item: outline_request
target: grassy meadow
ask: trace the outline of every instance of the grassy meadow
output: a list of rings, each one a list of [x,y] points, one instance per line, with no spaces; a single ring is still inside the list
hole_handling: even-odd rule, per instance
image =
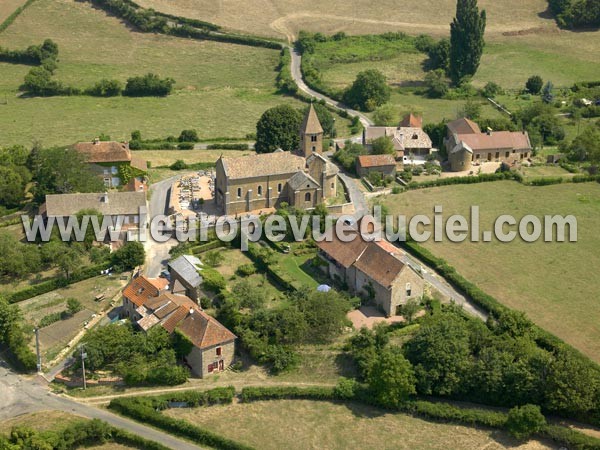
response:
[[[525,450],[537,450],[554,448],[548,444],[535,441],[519,443],[504,433],[482,429],[449,424],[434,423],[402,414],[389,414],[375,408],[356,404],[345,405],[321,401],[295,400],[274,400],[192,409],[173,409],[163,412],[168,416],[180,418],[236,441],[261,449],[338,449],[361,448],[396,449],[436,449],[459,448],[467,450],[485,448],[491,450],[506,448]]]
[[[151,167],[166,166],[171,164],[178,160],[182,160],[189,164],[205,162],[215,163],[218,158],[222,155],[229,157],[233,157],[242,156],[250,154],[254,154],[254,150],[141,150],[133,152],[135,155],[149,162]]]
[[[458,272],[509,307],[523,311],[537,324],[560,337],[596,361],[600,361],[600,311],[598,301],[597,269],[600,265],[600,240],[597,231],[600,226],[600,187],[599,183],[568,184],[539,187],[527,187],[515,182],[506,181],[471,185],[460,185],[411,191],[402,194],[387,196],[383,202],[393,214],[405,214],[409,219],[416,214],[425,214],[432,218],[434,205],[442,205],[445,219],[454,214],[461,214],[468,218],[470,205],[480,205],[480,230],[492,230],[495,218],[502,214],[511,214],[518,220],[525,215],[532,214],[541,217],[546,214],[575,215],[578,222],[578,243],[526,243],[520,240],[509,243],[474,243],[428,242],[423,245],[438,256],[447,260]]]
[[[24,4],[26,0],[3,0],[0,6],[0,24],[10,16],[16,9],[20,7]]]
[[[0,63],[0,104],[0,123],[2,145],[20,143],[29,144],[34,140],[41,140],[44,145],[66,144],[105,133],[116,139],[128,139],[132,130],[139,129],[147,139],[178,134],[181,129],[194,128],[202,138],[231,137],[242,138],[255,131],[255,123],[264,110],[281,103],[302,107],[302,102],[276,94],[275,80],[279,54],[274,50],[140,33],[131,30],[119,20],[91,7],[89,3],[70,0],[38,0],[22,13],[0,36],[0,46],[16,49],[39,43],[50,37],[59,45],[59,63],[55,78],[68,85],[86,87],[103,78],[113,78],[125,82],[128,77],[152,72],[174,78],[176,82],[173,94],[165,98],[102,98],[86,97],[18,98],[18,88],[30,67]],[[338,120],[343,127],[345,120]]]

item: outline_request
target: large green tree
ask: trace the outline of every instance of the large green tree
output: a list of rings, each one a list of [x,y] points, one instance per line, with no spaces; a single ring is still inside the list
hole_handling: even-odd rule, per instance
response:
[[[55,147],[47,149],[33,149],[29,163],[34,179],[37,183],[34,189],[36,201],[43,201],[46,194],[82,192],[102,192],[105,188],[101,180],[95,176],[82,156],[75,149]]]
[[[390,88],[387,84],[387,80],[384,74],[376,69],[369,69],[359,73],[354,82],[344,93],[343,98],[344,103],[351,107],[366,111],[374,111],[377,107],[382,105],[388,101],[390,97]]]
[[[451,25],[450,52],[450,77],[454,83],[458,83],[466,77],[473,76],[476,72],[479,66],[484,44],[484,35],[486,23],[486,14],[485,10],[479,11],[477,0],[458,0],[457,4],[456,15]]]
[[[269,153],[274,151],[279,148],[288,151],[293,151],[297,149],[299,145],[299,131],[302,119],[300,112],[289,105],[280,105],[269,109],[263,113],[257,124],[256,140],[255,149],[257,153]]]
[[[394,346],[383,349],[375,359],[373,366],[369,372],[368,381],[369,386],[374,396],[381,404],[391,407],[395,407],[416,393],[415,384],[415,375],[412,367],[410,363],[404,356],[400,347]]]

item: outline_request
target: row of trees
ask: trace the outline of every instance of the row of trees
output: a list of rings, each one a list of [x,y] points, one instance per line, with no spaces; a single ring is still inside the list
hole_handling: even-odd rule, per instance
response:
[[[1,47],[0,48],[0,61],[19,64],[41,65],[48,61],[56,61],[58,54],[58,45],[50,39],[46,39],[41,45],[32,45],[24,50],[11,50]]]
[[[370,331],[364,329],[350,340],[349,349],[356,361],[362,376],[382,403],[393,406],[415,394],[432,395],[508,407],[530,404],[540,406],[546,411],[567,417],[582,419],[593,423],[600,420],[600,370],[589,361],[565,347],[557,346],[552,351],[538,345],[536,330],[522,313],[506,312],[485,324],[477,320],[465,317],[461,311],[451,309],[428,316],[402,348],[389,343],[389,327],[383,327]]]
[[[128,78],[124,87],[120,81],[116,80],[102,79],[89,88],[81,89],[65,85],[57,80],[53,79],[54,67],[40,66],[32,69],[25,77],[24,82],[21,88],[25,93],[32,96],[85,95],[101,97],[111,97],[120,95],[134,97],[154,96],[161,97],[169,95],[172,91],[175,81],[171,78],[160,78],[158,75],[151,73],[141,76],[132,77]]]

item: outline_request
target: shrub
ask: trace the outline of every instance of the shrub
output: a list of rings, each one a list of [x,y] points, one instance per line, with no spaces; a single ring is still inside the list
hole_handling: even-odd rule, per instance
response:
[[[495,96],[503,94],[504,92],[501,86],[494,82],[488,82],[484,87],[482,91],[482,95],[485,97],[490,98],[496,97]]]
[[[121,95],[123,89],[122,84],[117,80],[113,80],[103,79],[98,82],[94,84],[91,88],[86,89],[85,92],[87,95],[101,97],[109,97]]]
[[[172,170],[183,170],[188,169],[188,164],[186,163],[182,160],[176,160],[176,161],[168,167]]]
[[[180,142],[198,142],[199,140],[196,130],[191,129],[189,130],[182,130],[178,138],[179,143]]]
[[[244,277],[249,276],[255,273],[256,273],[256,268],[253,264],[247,263],[249,264],[244,264],[238,267],[236,271],[237,274]]]
[[[180,142],[177,146],[178,149],[181,150],[190,150],[194,149],[195,146],[193,142]]]
[[[166,78],[162,79],[157,75],[150,73],[142,76],[128,78],[125,89],[123,91],[123,95],[132,97],[153,96],[166,96],[170,94],[175,83],[175,81],[171,78]]]
[[[535,75],[530,77],[527,81],[525,85],[526,90],[530,93],[535,95],[539,94],[543,86],[543,81],[541,77],[537,75]]]
[[[519,439],[523,439],[528,437],[532,434],[540,431],[546,424],[546,420],[541,411],[539,406],[529,404],[519,407],[513,407],[508,413],[506,424],[507,430],[514,436]]]

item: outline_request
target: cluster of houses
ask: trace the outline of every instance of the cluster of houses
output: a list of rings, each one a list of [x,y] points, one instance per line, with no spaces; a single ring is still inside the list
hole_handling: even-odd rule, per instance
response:
[[[137,328],[145,332],[155,327],[161,327],[170,334],[178,333],[191,344],[191,349],[184,359],[194,377],[203,377],[226,370],[233,363],[236,337],[233,333],[211,316],[205,313],[196,300],[189,297],[184,293],[198,294],[202,280],[195,265],[198,261],[191,261],[193,271],[189,271],[186,264],[180,265],[178,260],[188,258],[182,256],[174,261],[170,266],[171,273],[175,276],[170,280],[163,278],[151,278],[141,275],[134,278],[123,291],[122,316],[132,321]],[[186,280],[186,285],[181,284],[179,280]]]

